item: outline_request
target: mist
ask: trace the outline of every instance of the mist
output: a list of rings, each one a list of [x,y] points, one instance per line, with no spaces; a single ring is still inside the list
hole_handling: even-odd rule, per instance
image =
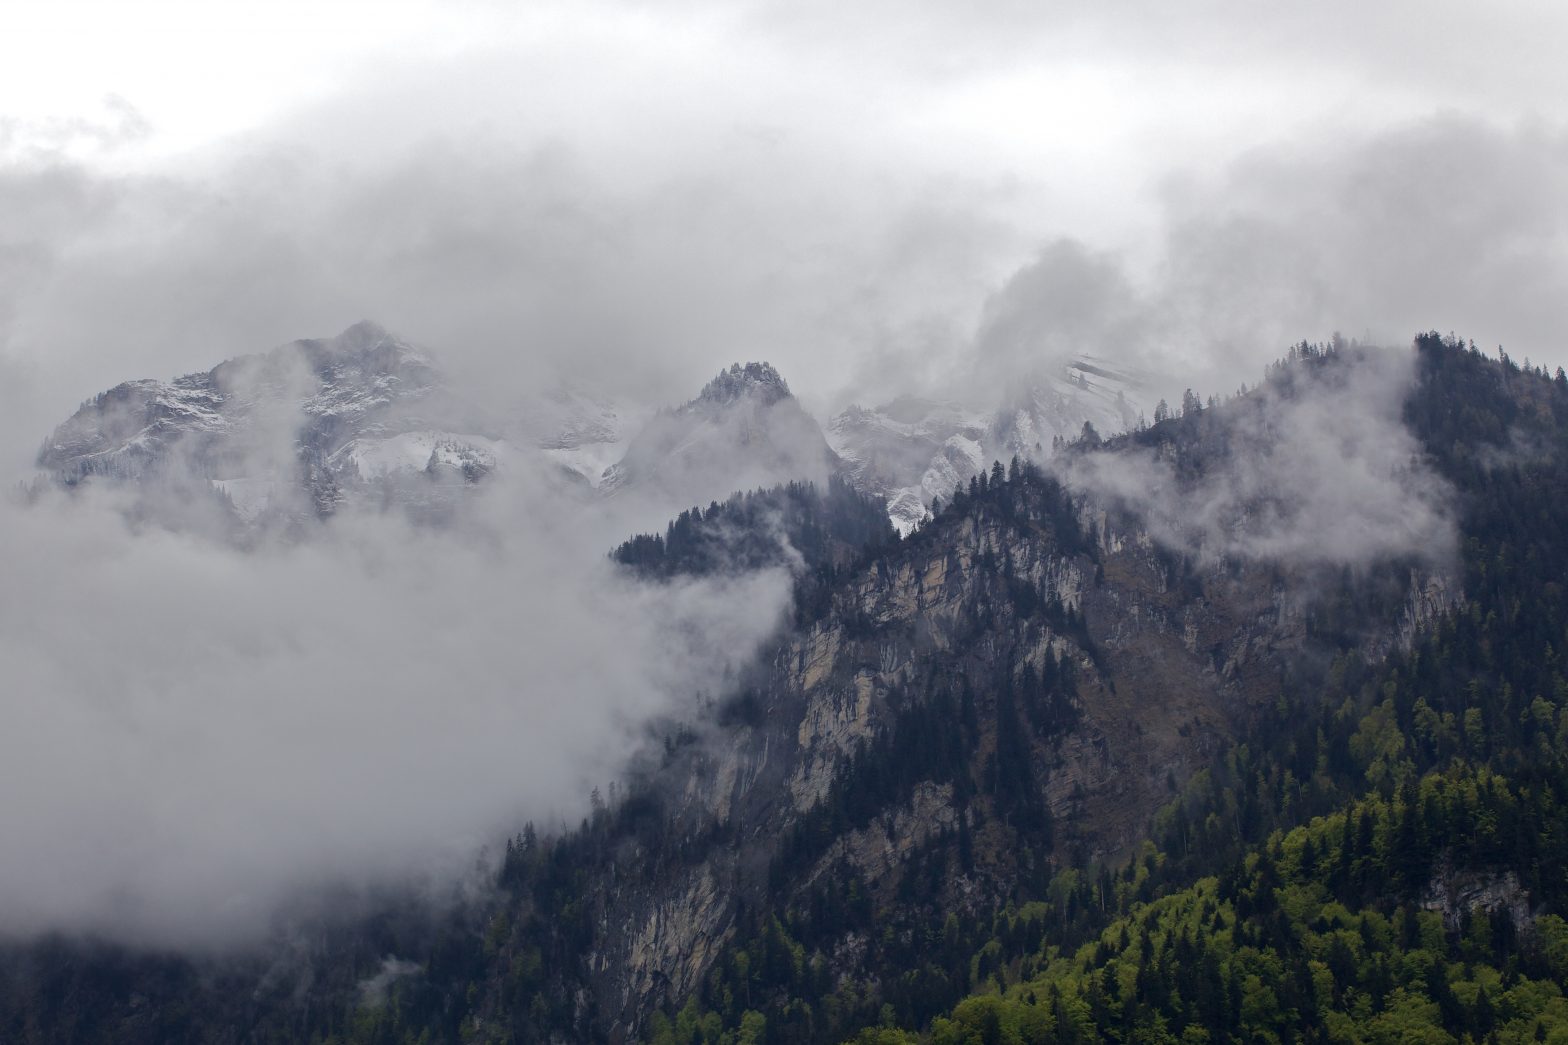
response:
[[[583,530],[575,513],[515,475],[488,490],[473,520],[452,531],[419,530],[390,515],[338,517],[313,541],[271,544],[247,552],[162,528],[128,529],[113,491],[88,491],[0,509],[0,541],[25,555],[7,555],[0,566],[0,663],[5,664],[7,728],[0,743],[0,785],[11,797],[0,816],[7,847],[0,882],[0,934],[77,930],[139,943],[211,947],[259,941],[288,900],[319,886],[453,882],[472,870],[479,853],[532,818],[547,830],[585,814],[589,790],[615,779],[655,716],[687,714],[778,625],[790,582],[779,570],[726,580],[639,587],[613,573],[595,525]]]
[[[1150,395],[1175,400],[1186,387],[1224,396],[1259,380],[1265,367],[1298,340],[1325,341],[1337,332],[1369,344],[1405,344],[1417,333],[1435,328],[1556,367],[1567,359],[1557,329],[1568,313],[1551,289],[1568,279],[1568,134],[1536,124],[1511,129],[1447,114],[1364,135],[1315,144],[1263,147],[1247,152],[1211,179],[1169,174],[1160,188],[1161,231],[1141,253],[1113,250],[1066,236],[1047,243],[987,299],[975,336],[974,373],[993,383],[1036,366],[1086,352],[1140,368],[1151,376]]]
[[[1223,449],[1209,448],[1212,458],[1199,473],[1158,446],[1067,455],[1058,466],[1072,487],[1133,512],[1155,540],[1210,565],[1228,557],[1298,566],[1365,567],[1394,558],[1414,559],[1433,569],[1451,569],[1458,556],[1454,490],[1428,466],[1423,451],[1402,420],[1403,406],[1415,379],[1415,352],[1408,349],[1366,349],[1354,347],[1336,348],[1339,358],[1328,368],[1299,364],[1240,399],[1208,408],[1222,412]]]

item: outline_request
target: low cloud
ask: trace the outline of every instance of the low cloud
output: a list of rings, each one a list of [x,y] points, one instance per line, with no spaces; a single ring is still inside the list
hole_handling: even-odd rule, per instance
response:
[[[367,1007],[378,1007],[385,1003],[389,989],[397,980],[420,973],[422,967],[419,963],[389,956],[383,959],[382,966],[376,974],[360,982],[359,987],[361,1005]]]
[[[410,528],[391,516],[337,517],[314,541],[240,551],[157,528],[131,533],[113,491],[89,490],[0,507],[0,541],[21,552],[0,562],[0,663],[5,664],[7,729],[0,731],[0,788],[12,797],[0,812],[0,934],[79,930],[142,943],[213,946],[255,939],[290,896],[325,883],[371,884],[460,875],[480,849],[531,818],[548,825],[582,815],[590,787],[614,778],[653,717],[681,713],[699,693],[710,697],[778,624],[790,585],[783,571],[662,586],[639,586],[616,574],[604,556],[606,528],[516,474],[483,496],[474,519],[444,533]]]
[[[1216,408],[1218,423],[1180,454],[1167,444],[1070,455],[1058,462],[1072,486],[1134,512],[1158,542],[1210,563],[1228,557],[1313,566],[1364,566],[1393,557],[1414,557],[1440,567],[1450,564],[1457,549],[1452,488],[1425,464],[1421,448],[1402,421],[1403,404],[1413,382],[1414,352],[1345,348],[1330,367],[1295,366],[1246,397]]]

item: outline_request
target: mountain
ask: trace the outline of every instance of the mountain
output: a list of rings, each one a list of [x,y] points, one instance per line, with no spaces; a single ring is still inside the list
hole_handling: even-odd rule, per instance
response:
[[[538,447],[546,458],[576,480],[596,488],[604,478],[604,474],[626,451],[631,434],[639,428],[643,412],[632,406],[600,393],[571,384],[561,384],[551,388],[520,406],[509,419],[507,430],[517,435],[519,440]]]
[[[1568,523],[1546,507],[1568,495],[1568,378],[1479,354],[1435,333],[1418,337],[1419,379],[1403,417],[1438,470],[1456,484],[1461,507],[1463,602],[1405,648],[1381,660],[1339,659],[1321,685],[1281,705],[1165,809],[1140,854],[1118,874],[1053,880],[1047,902],[1000,917],[974,941],[995,978],[959,1002],[857,1038],[886,1045],[975,1040],[1433,1041],[1550,1041],[1567,1036],[1568,894],[1561,870],[1568,853],[1568,759],[1557,739],[1568,724],[1568,683],[1558,650],[1568,633]]]
[[[947,496],[993,459],[1041,459],[1057,437],[1077,436],[1086,420],[1108,434],[1133,425],[1136,378],[1094,361],[1079,359],[1061,373],[1024,384],[1003,402],[983,410],[907,397],[871,410],[853,406],[834,419],[827,435],[800,405],[777,370],[767,363],[733,364],[682,406],[649,416],[637,407],[570,384],[520,390],[514,407],[499,417],[477,409],[450,388],[432,354],[364,321],[333,338],[302,340],[175,379],[128,381],[87,401],[48,438],[38,456],[39,467],[67,486],[91,480],[133,484],[146,492],[139,509],[184,525],[198,513],[237,533],[334,514],[345,507],[398,508],[422,519],[443,520],[457,507],[463,493],[516,453],[536,456],[568,483],[616,494],[631,492],[666,511],[792,480],[821,482],[839,472],[860,492],[887,500],[893,525],[906,534],[924,518],[933,499]]]
[[[427,354],[366,321],[331,339],[297,341],[261,354],[234,358],[207,371],[166,381],[142,380],[124,383],[88,401],[48,438],[37,464],[66,485],[91,480],[133,481],[147,488],[175,486],[188,496],[205,485],[245,524],[331,514],[347,500],[420,478],[435,482],[474,481],[496,465],[496,441],[449,431],[439,417],[450,409],[439,372]]]
[[[1409,354],[1303,345],[1251,393],[1108,439],[1079,439],[1043,467],[1026,461],[978,474],[911,536],[890,536],[876,500],[837,480],[727,498],[615,550],[624,570],[650,584],[694,573],[794,564],[793,612],[727,695],[662,724],[620,788],[577,828],[543,835],[530,824],[507,842],[493,890],[438,913],[412,902],[282,939],[273,952],[222,961],[49,941],[11,949],[0,963],[0,1034],[18,1040],[872,1042],[1549,1040],[1568,1032],[1568,883],[1568,683],[1561,655],[1568,627],[1568,383],[1430,334]]]
[[[824,482],[838,464],[817,422],[802,408],[777,370],[767,363],[736,363],[706,384],[696,398],[675,409],[659,412],[634,435],[621,459],[604,473],[600,488],[619,494],[633,492],[677,508],[726,496],[731,491],[765,487],[791,481]]]
[[[905,396],[874,408],[851,406],[830,421],[828,438],[856,489],[886,498],[892,523],[905,534],[929,516],[929,507],[937,498],[948,498],[960,485],[995,460],[1042,460],[1050,455],[1056,440],[1076,438],[1088,422],[1104,436],[1136,427],[1140,416],[1140,377],[1099,359],[1077,358],[1057,372],[1023,381],[998,401],[982,407]]]
[[[541,391],[523,390],[508,418],[488,419],[449,387],[432,355],[370,322],[361,322],[330,339],[301,340],[169,381],[141,380],[124,383],[87,401],[47,439],[37,465],[66,486],[94,480],[133,484],[146,492],[142,506],[164,514],[182,514],[192,504],[215,511],[241,530],[333,514],[345,507],[399,507],[418,518],[441,519],[451,513],[466,488],[481,481],[511,454],[538,452],[562,477],[589,483],[625,442],[617,406],[590,393],[563,386]]]
[[[852,406],[831,420],[827,438],[845,465],[846,475],[857,489],[886,498],[892,523],[906,535],[929,514],[927,507],[934,497],[949,496],[956,487],[987,464],[983,443],[991,428],[992,418],[983,412],[967,411],[955,404],[912,397],[902,397],[874,409]]]
[[[1026,459],[1037,459],[1049,452],[1054,438],[1070,440],[1079,436],[1085,423],[1091,424],[1103,437],[1135,428],[1141,414],[1143,377],[1113,363],[1093,357],[1080,357],[1070,362],[1063,371],[1025,384],[1019,393],[1005,398],[995,415],[990,431],[991,459],[1008,460],[1014,453]]]
[[[767,900],[746,899],[732,937],[644,1033],[650,1041],[713,1041],[763,1028],[769,1040],[935,1042],[1547,1040],[1568,1030],[1559,986],[1568,970],[1562,867],[1568,761],[1549,739],[1568,722],[1568,686],[1557,649],[1568,632],[1568,529],[1547,507],[1568,493],[1568,380],[1485,359],[1433,334],[1418,340],[1416,387],[1395,409],[1435,473],[1454,484],[1461,536],[1453,564],[1422,580],[1399,555],[1344,571],[1163,553],[1151,533],[1117,533],[1129,518],[1109,504],[1084,555],[1093,562],[1066,720],[1028,707],[1042,673],[965,668],[946,686],[922,686],[929,709],[881,717],[851,769],[837,775],[817,816],[805,815],[771,861]],[[1239,470],[1260,422],[1288,427],[1283,407],[1305,382],[1331,392],[1325,421],[1353,425],[1354,352],[1306,351],[1270,377],[1278,398],[1251,396],[1072,454],[1114,460],[1153,451],[1198,489]],[[1016,528],[994,552],[995,576],[1018,576],[1024,548],[1050,513],[1018,512],[1019,480],[989,482],[907,540],[952,549],[954,535],[1011,514]],[[1014,626],[953,647],[976,659],[1013,660],[999,640]],[[1109,722],[1121,696],[1128,729],[1084,730],[1092,717]],[[1009,611],[975,598],[968,618],[983,625]],[[1158,583],[1139,582],[1129,567],[1151,550]],[[1134,844],[1074,854],[1089,838],[1112,842],[1124,829]],[[1063,756],[1086,748],[1100,756],[1077,773]],[[1184,685],[1183,651],[1210,660]],[[1274,609],[1246,610],[1248,594],[1274,593]],[[1243,531],[1261,524],[1257,507],[1230,520]],[[1140,651],[1148,656],[1130,676],[1116,670]],[[924,577],[952,578],[954,558]],[[1040,846],[1055,855],[1031,874]]]
[[[612,553],[612,558],[645,580],[728,574],[772,567],[791,567],[800,572],[831,571],[853,561],[868,548],[881,547],[897,541],[881,500],[860,494],[835,474],[823,489],[798,481],[769,489],[737,492],[724,501],[683,511],[662,534],[641,534],[625,542]]]
[[[1436,566],[1387,561],[1356,582],[1307,564],[1190,559],[1157,543],[1134,510],[1077,495],[1028,463],[1009,474],[992,471],[910,538],[801,575],[794,624],[713,718],[667,740],[663,763],[637,784],[634,797],[572,841],[574,867],[598,854],[637,875],[589,876],[564,894],[546,855],[523,843],[502,879],[519,899],[508,957],[559,946],[562,933],[587,932],[592,959],[573,988],[542,978],[494,987],[484,1018],[512,1025],[534,991],[590,990],[596,1022],[581,1024],[584,1008],[555,1015],[582,1035],[648,1033],[648,999],[707,999],[732,1020],[760,1004],[777,1039],[834,1041],[877,1018],[882,1004],[928,1017],[961,998],[954,967],[925,972],[930,935],[956,915],[954,964],[970,962],[962,941],[1007,904],[1042,895],[1061,868],[1115,865],[1137,850],[1158,810],[1281,702],[1300,699],[1341,655],[1379,661],[1447,608],[1447,579]],[[1230,452],[1243,452],[1250,403],[1153,432],[1187,463],[1194,482],[1231,468]],[[592,919],[577,928],[550,923],[539,914],[566,905]],[[1139,448],[1131,437],[1118,446],[1074,452],[1119,455]],[[1353,593],[1358,615],[1335,613]]]

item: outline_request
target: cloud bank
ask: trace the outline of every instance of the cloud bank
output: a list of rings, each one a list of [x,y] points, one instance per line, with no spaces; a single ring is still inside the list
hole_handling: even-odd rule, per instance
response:
[[[1259,379],[1263,367],[1296,340],[1323,340],[1337,331],[1367,343],[1402,344],[1420,330],[1451,331],[1556,366],[1568,361],[1558,332],[1568,313],[1555,289],[1568,282],[1568,132],[1536,124],[1509,129],[1448,114],[1325,143],[1258,148],[1236,159],[1216,177],[1170,176],[1163,185],[1161,233],[1140,258],[1067,237],[1048,243],[989,298],[976,334],[975,365],[987,381],[1001,381],[1038,359],[1060,359],[1082,351],[1141,367],[1156,376],[1159,394],[1174,399],[1186,386],[1224,395]]]
[[[0,560],[0,662],[6,666],[5,728],[0,735],[0,789],[12,797],[0,812],[0,934],[60,929],[161,944],[214,945],[256,939],[295,892],[333,882],[397,884],[414,875],[446,880],[472,867],[476,852],[531,818],[548,825],[583,814],[589,789],[614,777],[653,716],[681,713],[700,692],[710,695],[778,623],[789,580],[779,572],[662,587],[637,587],[611,573],[597,526],[586,526],[537,488],[515,481],[486,495],[481,520],[450,532],[414,531],[390,516],[339,518],[315,541],[242,552],[156,528],[132,534],[106,491],[0,508],[0,542],[19,553]]]

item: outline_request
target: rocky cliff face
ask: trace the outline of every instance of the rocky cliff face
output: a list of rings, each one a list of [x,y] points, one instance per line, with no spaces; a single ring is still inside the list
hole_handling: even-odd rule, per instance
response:
[[[1307,624],[1314,586],[1276,565],[1229,564],[1197,573],[1111,513],[1070,501],[1053,482],[1026,468],[1024,476],[955,505],[915,537],[838,575],[819,608],[779,641],[749,681],[744,709],[720,714],[671,750],[639,786],[656,800],[677,848],[646,846],[632,829],[610,833],[605,884],[594,892],[594,939],[584,1002],[606,1033],[633,1034],[653,1006],[694,990],[734,932],[741,911],[767,904],[789,906],[847,868],[880,903],[891,904],[917,853],[948,861],[943,903],[962,906],[978,896],[1007,896],[1033,860],[1099,859],[1123,855],[1147,835],[1153,812],[1242,729],[1253,710],[1278,698],[1285,674],[1319,661]],[[924,763],[907,738],[928,727],[963,736],[952,752]],[[870,966],[866,943],[848,934],[832,949],[839,972],[864,975]],[[856,789],[879,788],[876,808],[856,811]],[[1413,580],[1412,606],[1424,606],[1433,588]],[[898,784],[876,783],[880,756]],[[974,855],[958,861],[961,834]],[[489,1010],[498,1019],[506,1004],[498,995]]]
[[[1465,915],[1480,912],[1488,915],[1505,914],[1516,931],[1523,934],[1533,922],[1531,898],[1514,871],[1484,873],[1457,870],[1447,858],[1439,862],[1421,898],[1423,908],[1441,913],[1446,928],[1451,932],[1461,932]]]
[[[428,414],[440,392],[439,375],[425,354],[370,323],[360,323],[332,339],[298,341],[263,354],[232,359],[204,373],[191,374],[168,382],[145,380],[124,383],[90,400],[54,432],[40,453],[38,464],[61,481],[72,484],[93,477],[127,480],[207,480],[232,501],[241,515],[254,516],[302,492],[314,506],[327,511],[340,500],[345,482],[362,478],[361,465],[375,477],[402,469],[413,445],[388,446],[389,439],[423,434],[424,467],[441,443],[479,463],[487,459],[484,450],[457,444],[451,435],[432,431]]]

